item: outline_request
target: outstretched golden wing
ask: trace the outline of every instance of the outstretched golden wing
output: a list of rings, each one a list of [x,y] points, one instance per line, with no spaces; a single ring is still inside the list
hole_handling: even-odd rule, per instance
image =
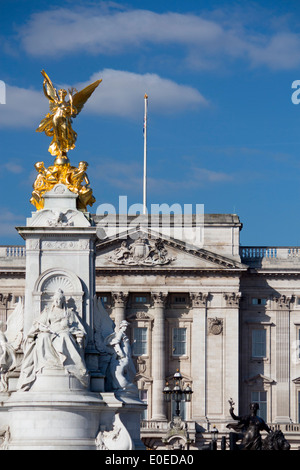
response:
[[[41,122],[39,126],[36,130],[38,132],[51,131],[52,124],[52,120],[51,116],[53,108],[55,107],[56,103],[58,100],[58,96],[55,88],[51,80],[47,74],[44,70],[40,71],[44,78],[43,86],[43,90],[46,97],[49,101],[49,106],[50,114],[47,114],[46,116]]]
[[[41,72],[42,76],[43,74],[44,80],[43,85],[45,97],[49,99],[49,104],[50,112],[52,111],[53,107],[58,99],[57,93],[55,88],[51,80],[47,74],[43,69]]]
[[[77,112],[74,112],[73,117],[75,117],[82,109],[84,105],[94,91],[102,81],[102,79],[100,79],[89,85],[82,90],[78,92],[72,96],[72,104],[76,109]]]

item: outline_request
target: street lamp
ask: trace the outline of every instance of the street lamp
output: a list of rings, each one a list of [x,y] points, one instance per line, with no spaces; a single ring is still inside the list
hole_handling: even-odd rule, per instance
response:
[[[191,402],[191,396],[193,392],[189,384],[184,390],[182,387],[182,376],[178,368],[174,374],[173,379],[175,384],[172,390],[167,382],[165,387],[163,391],[165,401],[170,403],[173,398],[176,404],[176,416],[180,415],[180,401]]]
[[[211,444],[211,450],[217,450],[217,445],[218,431],[219,433],[218,429],[214,426],[213,427],[211,430],[212,441]]]

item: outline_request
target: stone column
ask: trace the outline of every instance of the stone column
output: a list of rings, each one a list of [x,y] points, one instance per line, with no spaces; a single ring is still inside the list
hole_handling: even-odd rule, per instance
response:
[[[154,320],[152,336],[152,375],[153,379],[152,402],[152,420],[166,420],[166,412],[163,394],[163,390],[165,386],[166,372],[165,363],[166,359],[165,354],[165,327],[164,308],[167,294],[159,292],[161,293],[152,293],[153,307],[153,314]]]
[[[289,366],[290,358],[290,326],[289,328],[290,320],[290,307],[291,297],[287,297],[283,295],[278,297],[274,297],[273,301],[275,305],[276,313],[276,382],[277,380],[276,389],[276,413],[275,422],[280,423],[290,423],[290,364]]]
[[[113,292],[112,295],[113,302],[114,308],[113,313],[114,311],[114,320],[117,328],[120,324],[123,320],[127,319],[126,318],[126,308],[128,297],[128,293],[120,292]]]
[[[193,311],[192,338],[191,366],[193,382],[192,389],[193,387],[192,404],[192,419],[197,419],[206,422],[206,372],[206,310],[208,293],[195,292],[197,293],[190,293],[191,304]]]
[[[239,410],[239,383],[240,353],[239,349],[240,319],[240,308],[241,292],[233,292],[231,293],[223,293],[223,297],[225,302],[224,308],[223,339],[223,348],[222,359],[223,365],[221,365],[222,369],[220,380],[222,382],[220,396],[221,394],[223,400],[221,413],[226,420],[229,415],[228,399],[232,397],[236,404],[235,407],[235,413],[238,414]]]

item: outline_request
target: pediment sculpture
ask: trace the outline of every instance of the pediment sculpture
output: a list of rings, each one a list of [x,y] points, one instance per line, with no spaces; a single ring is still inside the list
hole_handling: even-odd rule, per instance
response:
[[[159,238],[152,242],[148,238],[140,237],[131,244],[129,244],[127,240],[122,241],[121,246],[115,249],[111,255],[108,258],[113,264],[134,266],[138,265],[143,266],[155,266],[166,265],[177,259],[174,257],[169,257],[168,252],[164,245],[164,242]]]

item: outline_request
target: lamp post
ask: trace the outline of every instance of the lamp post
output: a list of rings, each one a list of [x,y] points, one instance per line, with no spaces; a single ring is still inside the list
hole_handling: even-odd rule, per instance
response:
[[[211,442],[211,450],[217,450],[217,443],[218,431],[219,433],[218,429],[214,426],[213,427],[211,430],[212,441]]]
[[[189,385],[183,389],[182,384],[182,376],[178,368],[173,377],[174,382],[174,386],[172,390],[167,382],[165,387],[163,391],[164,397],[165,402],[170,402],[174,400],[176,404],[176,416],[180,416],[180,405],[181,401],[190,402],[191,400],[191,396],[193,392]]]

